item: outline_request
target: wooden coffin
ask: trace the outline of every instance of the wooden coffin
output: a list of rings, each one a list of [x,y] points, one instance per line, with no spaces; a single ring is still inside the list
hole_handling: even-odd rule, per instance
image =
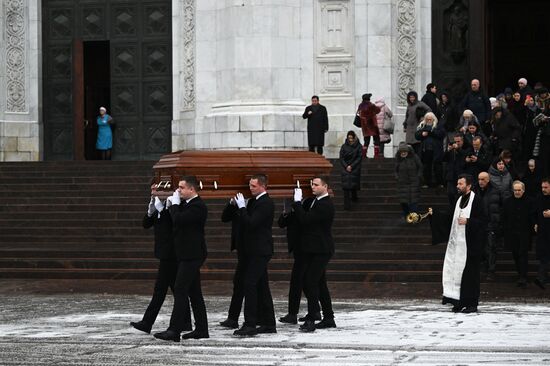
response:
[[[188,175],[195,175],[200,182],[202,188],[200,192],[201,197],[208,199],[230,198],[240,191],[246,196],[250,196],[248,185],[251,176],[258,173],[265,173],[268,177],[268,193],[273,197],[292,197],[294,188],[299,184],[303,191],[305,197],[311,194],[310,181],[316,175],[330,175],[332,164],[322,156],[313,152],[284,150],[280,151],[272,150],[217,150],[213,151],[181,151],[165,155],[153,166],[158,196],[166,196],[176,188],[181,177]]]

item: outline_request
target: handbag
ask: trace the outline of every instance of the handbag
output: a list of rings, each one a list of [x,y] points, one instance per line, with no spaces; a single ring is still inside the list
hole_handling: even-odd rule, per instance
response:
[[[390,134],[393,134],[394,132],[394,123],[392,119],[390,118],[385,118],[384,121],[383,129]]]
[[[353,125],[360,128],[361,126],[361,120],[359,116],[357,115],[356,114],[354,121],[353,120]]]

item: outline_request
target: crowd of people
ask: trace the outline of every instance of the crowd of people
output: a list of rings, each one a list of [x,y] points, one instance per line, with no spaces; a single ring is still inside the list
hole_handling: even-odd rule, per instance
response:
[[[472,192],[483,210],[480,220],[465,225],[467,234],[462,249],[456,249],[455,242],[460,239],[453,238],[455,220],[451,221],[452,227],[446,256],[456,257],[455,251],[464,250],[464,256],[457,255],[462,262],[467,254],[466,268],[478,268],[487,275],[487,280],[495,281],[497,256],[504,247],[512,252],[518,275],[517,285],[523,288],[527,287],[528,251],[536,235],[536,252],[539,263],[539,271],[534,283],[544,289],[548,281],[547,273],[550,260],[550,182],[548,177],[550,173],[550,95],[547,89],[539,83],[532,89],[525,78],[520,78],[515,92],[510,87],[492,99],[484,94],[477,79],[471,81],[471,89],[456,106],[448,93],[437,94],[437,85],[429,83],[425,94],[420,101],[416,92],[412,91],[407,94],[408,107],[403,127],[406,137],[404,142],[400,144],[396,157],[396,175],[400,200],[404,217],[418,210],[421,188],[433,187],[446,188],[450,214],[463,213]],[[472,231],[475,224],[480,235],[476,240]],[[462,187],[471,185],[466,196],[460,186],[462,180]],[[477,304],[468,307],[468,312],[476,308]],[[472,261],[471,255],[479,260]],[[479,281],[476,287],[479,295]],[[452,288],[451,281],[446,284]]]

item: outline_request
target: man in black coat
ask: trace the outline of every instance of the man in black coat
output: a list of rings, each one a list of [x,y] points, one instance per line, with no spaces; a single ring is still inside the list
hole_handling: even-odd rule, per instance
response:
[[[237,264],[233,278],[233,290],[227,319],[219,323],[221,326],[232,329],[238,328],[238,321],[244,298],[244,286],[245,264],[246,262],[244,248],[242,243],[243,237],[243,232],[242,221],[240,220],[239,209],[236,203],[235,198],[231,198],[222,211],[222,216],[221,220],[226,223],[231,222],[232,227],[231,236],[231,251],[237,250]]]
[[[488,171],[490,165],[492,161],[492,157],[489,151],[486,147],[481,136],[475,136],[472,141],[472,146],[467,149],[465,153],[465,164],[464,169],[465,173],[472,175],[473,177],[477,177],[481,172]]]
[[[323,105],[319,104],[319,97],[315,95],[311,99],[312,104],[306,107],[302,117],[308,120],[307,125],[308,141],[309,151],[314,152],[316,148],[318,154],[323,154],[324,138],[325,133],[329,130],[328,119],[328,114],[326,109]]]
[[[464,148],[464,137],[458,133],[453,137],[453,141],[448,146],[447,150],[444,154],[443,161],[447,163],[446,167],[446,171],[447,193],[450,207],[453,208],[458,195],[456,185],[457,180],[459,175],[464,173],[466,152]]]
[[[280,216],[278,222],[279,227],[286,228],[287,234],[288,252],[293,254],[294,260],[292,269],[289,289],[288,310],[288,314],[278,320],[283,323],[297,324],[298,320],[297,314],[298,314],[304,283],[307,266],[307,256],[302,250],[300,245],[301,237],[301,229],[294,211],[292,207],[289,212],[283,212]],[[326,282],[326,278],[324,274],[319,284],[319,300],[324,313],[331,312],[332,308],[330,296]],[[302,205],[303,209],[308,211],[315,197],[305,199]],[[318,313],[314,315],[314,320],[321,320],[321,315]],[[300,321],[306,321],[304,316]]]
[[[169,199],[171,203],[169,209],[172,219],[175,251],[178,262],[178,269],[175,283],[174,304],[168,330],[154,334],[155,338],[179,342],[184,323],[184,315],[189,306],[188,299],[190,299],[195,321],[195,330],[189,333],[183,334],[182,339],[192,339],[209,338],[206,308],[201,288],[200,269],[206,258],[207,252],[204,229],[207,217],[207,207],[198,194],[199,186],[195,176],[186,176],[181,179],[175,192]]]
[[[511,248],[514,260],[519,276],[517,283],[518,287],[526,288],[527,284],[528,262],[528,253],[532,230],[535,222],[535,217],[533,205],[531,201],[525,194],[525,185],[519,181],[513,182],[513,196],[504,201],[502,213],[502,222],[504,230],[504,240],[507,246]]]
[[[460,105],[460,115],[467,109],[471,110],[478,119],[481,126],[482,124],[491,118],[491,107],[489,98],[481,91],[480,87],[480,83],[478,79],[473,79],[471,82],[471,89],[465,96]]]
[[[304,209],[302,201],[302,192],[300,188],[295,189],[293,208],[296,216],[296,220],[300,227],[300,247],[305,256],[305,276],[304,289],[308,302],[308,311],[304,324],[300,326],[301,330],[307,332],[315,331],[315,329],[336,327],[329,294],[328,301],[323,309],[324,319],[315,325],[315,315],[320,312],[319,300],[321,284],[326,284],[325,272],[329,261],[334,253],[334,243],[332,235],[332,227],[335,211],[333,203],[328,192],[328,177],[315,177],[312,181],[311,186],[315,199],[311,201],[309,210]]]
[[[144,216],[142,224],[145,229],[154,228],[154,256],[159,259],[159,265],[152,298],[141,321],[137,322],[131,322],[130,325],[139,330],[149,334],[165,299],[169,286],[174,293],[174,286],[178,265],[174,249],[172,229],[172,220],[169,212],[165,207],[165,203],[160,200],[156,195],[156,186],[152,184],[151,189],[151,201],[150,201],[147,214]],[[183,317],[183,330],[191,330],[191,318],[189,308]]]
[[[439,120],[440,116],[438,110],[439,100],[437,97],[437,88],[435,84],[431,83],[429,83],[426,87],[426,92],[424,96],[422,97],[421,101],[428,105],[432,111],[436,116]]]
[[[536,255],[539,262],[539,267],[538,276],[535,280],[535,284],[545,290],[546,285],[548,282],[548,271],[550,263],[550,178],[543,178],[541,185],[542,194],[537,201],[536,212],[536,221],[535,230],[537,234],[536,245]]]
[[[241,328],[235,331],[233,335],[242,336],[253,336],[259,333],[276,333],[275,317],[272,297],[269,287],[267,267],[273,253],[273,245],[272,228],[274,216],[274,204],[267,192],[267,176],[263,174],[256,174],[249,180],[249,187],[252,195],[247,204],[242,194],[238,193],[235,198],[238,208],[238,213],[242,228],[242,248],[238,249],[244,252],[243,260],[244,272],[244,322]],[[261,326],[256,327],[257,323]]]
[[[494,279],[494,275],[498,250],[497,234],[501,232],[501,210],[502,202],[500,193],[490,182],[490,175],[486,172],[481,172],[478,176],[478,185],[474,189],[475,194],[481,198],[487,220],[487,224],[482,243],[483,252],[482,257],[483,270],[488,272],[488,280]]]

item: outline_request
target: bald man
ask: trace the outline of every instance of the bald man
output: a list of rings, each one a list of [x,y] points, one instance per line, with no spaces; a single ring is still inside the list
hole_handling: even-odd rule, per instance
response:
[[[478,79],[473,79],[471,82],[471,89],[465,96],[460,105],[460,113],[462,113],[467,109],[471,110],[478,119],[478,120],[481,125],[486,121],[490,119],[491,115],[491,106],[489,98],[481,91],[480,82]]]
[[[482,270],[488,273],[488,279],[494,278],[494,273],[496,264],[497,246],[496,233],[499,228],[501,211],[501,203],[499,191],[493,187],[490,181],[490,175],[486,172],[481,172],[478,176],[478,184],[474,189],[474,191],[482,200],[483,205],[488,224],[486,228],[486,235],[484,236],[482,264]]]

